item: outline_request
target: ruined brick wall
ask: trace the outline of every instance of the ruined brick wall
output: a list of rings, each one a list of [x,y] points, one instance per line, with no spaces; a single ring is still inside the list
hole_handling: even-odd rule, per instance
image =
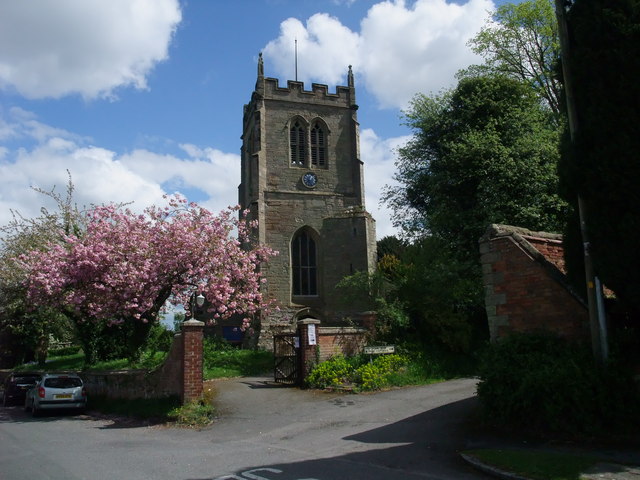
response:
[[[589,333],[588,312],[584,301],[571,289],[566,280],[561,235],[535,232],[515,227],[500,225],[491,225],[480,241],[480,247],[486,308],[492,342],[511,333],[517,332],[550,331],[569,338],[587,338]]]

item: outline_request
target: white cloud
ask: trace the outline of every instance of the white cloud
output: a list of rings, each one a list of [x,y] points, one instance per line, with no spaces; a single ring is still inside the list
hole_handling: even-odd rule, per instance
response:
[[[393,213],[390,208],[380,202],[384,187],[393,183],[392,178],[395,172],[395,150],[404,144],[411,138],[407,136],[385,139],[380,139],[372,129],[364,129],[360,132],[361,150],[361,158],[364,163],[365,189],[365,201],[366,207],[376,220],[377,231],[376,235],[378,239],[392,235],[397,235],[397,231],[392,224],[392,217]]]
[[[57,192],[64,194],[69,171],[76,189],[74,199],[79,206],[115,202],[134,202],[132,208],[140,210],[149,205],[162,203],[163,194],[178,191],[188,196],[189,191],[196,189],[202,198],[189,198],[216,212],[236,203],[240,160],[238,155],[224,153],[211,148],[200,148],[190,145],[184,146],[185,156],[164,155],[144,150],[138,150],[121,155],[107,149],[86,145],[72,134],[40,124],[38,135],[46,131],[59,134],[37,139],[29,123],[37,120],[25,114],[22,121],[13,117],[6,123],[16,135],[36,141],[32,147],[23,147],[15,151],[5,146],[0,153],[0,225],[6,225],[11,219],[11,210],[16,210],[26,217],[37,216],[42,206],[52,207],[47,198],[33,190],[32,186],[48,191],[55,187]],[[163,188],[166,184],[180,188],[168,190]]]
[[[191,190],[197,189],[203,198],[189,198],[216,212],[237,203],[237,187],[240,176],[240,159],[238,155],[223,152],[210,147],[200,147],[189,144],[180,145],[185,156],[162,154],[142,149],[122,154],[103,148],[84,144],[82,139],[70,133],[42,124],[29,112],[21,111],[9,120],[0,118],[18,137],[35,140],[34,146],[15,149],[0,147],[0,225],[6,225],[11,219],[11,210],[18,211],[26,217],[36,217],[42,206],[53,207],[44,196],[34,191],[32,186],[48,191],[55,187],[57,192],[64,194],[69,170],[76,188],[74,200],[81,206],[113,202],[134,202],[132,208],[140,210],[148,205],[162,203],[162,194],[178,192],[186,194]],[[379,203],[383,187],[390,182],[394,171],[394,150],[409,138],[381,139],[372,129],[362,129],[361,134],[361,155],[365,165],[365,189],[367,210],[377,219],[377,238],[396,233],[391,223],[392,211]],[[38,123],[37,135],[31,126],[33,121]],[[40,132],[52,132],[49,137],[43,138]]]
[[[484,24],[489,12],[495,8],[492,0],[471,0],[461,5],[439,0],[416,0],[410,7],[402,0],[380,2],[371,7],[361,23],[359,32],[352,32],[337,19],[324,14],[312,15],[304,26],[298,19],[290,18],[281,23],[280,36],[265,47],[264,51],[268,69],[273,68],[278,75],[293,78],[293,52],[294,38],[298,37],[299,79],[319,81],[335,84],[343,80],[349,64],[353,64],[356,75],[364,80],[364,85],[377,99],[381,107],[404,108],[417,92],[431,93],[453,85],[455,72],[479,60],[465,44]]]
[[[182,16],[178,0],[55,0],[4,1],[0,6],[0,87],[14,89],[27,98],[60,97],[77,92],[85,98],[111,97],[118,87],[132,86],[141,89],[147,88],[146,77],[157,63],[167,58],[169,42]]]
[[[280,37],[268,43],[264,50],[265,55],[273,65],[278,73],[286,75],[288,79],[295,79],[295,43],[297,39],[298,63],[298,79],[302,81],[312,79],[317,79],[330,84],[338,83],[347,72],[347,65],[352,64],[357,58],[357,50],[360,39],[358,35],[341,24],[339,20],[326,14],[315,14],[308,19],[305,26],[298,19],[290,18],[282,22],[280,26]]]

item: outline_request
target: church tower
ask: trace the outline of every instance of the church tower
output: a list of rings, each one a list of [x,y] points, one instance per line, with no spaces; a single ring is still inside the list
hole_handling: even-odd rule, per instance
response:
[[[259,220],[254,239],[278,251],[263,268],[265,296],[276,301],[281,310],[261,319],[261,344],[268,346],[272,333],[294,330],[296,320],[305,316],[317,318],[325,325],[337,325],[348,319],[354,320],[365,306],[343,301],[334,286],[343,278],[358,271],[373,272],[376,260],[375,221],[365,209],[364,197],[363,164],[360,158],[356,98],[353,73],[349,66],[347,86],[338,86],[335,93],[329,93],[327,85],[313,83],[310,90],[305,90],[302,82],[288,81],[286,87],[280,87],[277,79],[265,77],[263,61],[260,54],[256,85],[249,104],[244,106],[239,204],[250,212],[249,218]]]

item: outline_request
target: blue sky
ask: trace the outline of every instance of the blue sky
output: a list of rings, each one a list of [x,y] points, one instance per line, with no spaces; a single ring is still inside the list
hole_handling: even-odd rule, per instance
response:
[[[161,201],[162,194],[178,191],[216,211],[237,203],[242,106],[249,101],[255,83],[258,52],[264,52],[265,75],[279,78],[282,85],[294,77],[294,39],[298,40],[298,77],[309,89],[311,81],[328,84],[331,90],[346,83],[347,65],[353,65],[358,99],[367,207],[377,220],[378,238],[394,233],[390,211],[378,202],[384,185],[392,181],[396,148],[406,141],[410,133],[401,123],[401,110],[416,92],[435,92],[454,85],[454,72],[478,60],[465,44],[476,33],[495,6],[491,0],[447,1],[279,0],[33,0],[20,2],[0,0],[0,225],[9,222],[12,208],[27,216],[36,216],[45,199],[29,187],[64,190],[68,169],[76,186],[77,204],[133,201],[137,209]]]

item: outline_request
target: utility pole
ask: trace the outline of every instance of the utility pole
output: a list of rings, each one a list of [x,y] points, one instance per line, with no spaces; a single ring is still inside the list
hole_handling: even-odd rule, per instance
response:
[[[604,314],[598,305],[602,303],[601,292],[593,267],[586,221],[587,212],[582,196],[578,193],[578,207],[581,235],[583,244],[584,260],[590,327],[593,353],[596,361],[603,365],[606,360],[606,327]],[[560,40],[562,67],[571,141],[575,140],[578,124],[571,73],[569,66],[570,50],[565,5],[567,0],[555,0],[556,12]]]

